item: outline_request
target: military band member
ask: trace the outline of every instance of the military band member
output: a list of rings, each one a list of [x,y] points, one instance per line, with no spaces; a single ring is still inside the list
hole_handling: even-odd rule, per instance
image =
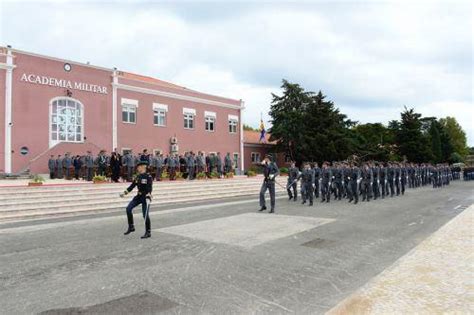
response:
[[[96,164],[98,167],[98,175],[104,176],[106,172],[107,163],[107,159],[105,155],[105,151],[103,150],[101,150],[96,160]]]
[[[48,161],[48,170],[49,168],[50,179],[54,179],[55,177],[56,164],[56,160],[54,159],[54,155],[51,155]]]
[[[195,173],[195,157],[193,152],[191,151],[192,152],[188,153],[188,156],[186,160],[187,170],[188,174],[188,178],[189,180],[193,180],[195,176],[194,171]]]
[[[161,181],[162,179],[162,174],[164,165],[164,161],[163,154],[157,152],[156,155],[154,162],[155,164],[156,172],[155,176],[157,181]]]
[[[266,155],[263,162],[259,165],[263,167],[264,180],[261,187],[259,199],[261,209],[258,211],[262,211],[266,210],[265,195],[266,191],[269,190],[270,197],[271,203],[271,208],[270,213],[274,213],[275,207],[275,178],[279,175],[279,171],[278,167],[275,162],[272,161],[272,157],[270,155]]]
[[[116,152],[114,152],[116,151],[112,152],[109,162],[111,169],[112,174],[111,175],[111,180],[114,182],[118,182],[119,180],[120,175],[120,171],[122,163],[120,155]]]
[[[127,235],[135,231],[133,215],[132,210],[137,206],[142,205],[142,214],[145,221],[145,234],[141,238],[143,239],[151,237],[151,223],[149,215],[149,208],[151,203],[152,197],[153,179],[151,175],[147,173],[148,161],[139,161],[137,164],[137,176],[132,183],[120,196],[122,197],[126,195],[132,191],[137,186],[138,191],[136,196],[130,201],[126,209],[127,218],[128,224],[128,228],[124,235]]]
[[[60,179],[62,179],[64,177],[63,174],[63,159],[60,154],[59,156],[58,154],[56,161],[56,177]]]
[[[74,175],[76,180],[79,180],[80,173],[83,163],[82,157],[78,155],[77,154],[73,161],[74,171]]]
[[[220,179],[222,176],[222,161],[220,153],[221,152],[217,152],[216,160],[216,164],[217,172]]]
[[[199,151],[198,154],[196,161],[197,167],[197,172],[200,173],[204,172],[205,171],[206,159],[203,154],[203,152]]]
[[[297,183],[299,176],[299,171],[294,162],[291,162],[291,165],[288,171],[287,194],[288,192],[289,200],[291,200],[297,201]]]

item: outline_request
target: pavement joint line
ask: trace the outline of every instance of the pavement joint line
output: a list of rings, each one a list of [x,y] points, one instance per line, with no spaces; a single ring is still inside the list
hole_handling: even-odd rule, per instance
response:
[[[53,228],[66,226],[86,224],[90,224],[92,222],[102,222],[111,221],[122,215],[108,217],[96,218],[91,218],[80,220],[61,222],[47,223],[35,225],[6,228],[2,229],[0,224],[0,234],[12,233],[19,232],[33,232]],[[157,211],[150,212],[150,217],[152,217],[169,214],[176,213],[192,211],[204,210],[216,208],[224,206],[228,206],[244,204],[249,203],[258,203],[259,200],[251,199],[249,200],[244,200],[228,202],[215,203],[206,205],[192,206],[183,207],[172,209]],[[287,198],[286,196],[277,196],[276,199],[282,199]],[[12,222],[8,222],[9,224]]]
[[[453,209],[456,210],[462,206],[460,205],[458,205]]]

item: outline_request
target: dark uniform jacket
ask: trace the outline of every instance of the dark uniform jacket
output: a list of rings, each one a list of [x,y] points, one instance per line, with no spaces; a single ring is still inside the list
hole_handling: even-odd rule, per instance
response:
[[[276,176],[279,175],[279,169],[275,162],[270,162],[269,164],[265,165],[263,165],[264,168],[263,173],[265,182],[266,181],[274,181]],[[270,176],[270,175],[274,175],[272,179]]]
[[[135,197],[144,197],[149,194],[151,194],[153,185],[153,179],[150,174],[146,173],[142,174],[139,174],[134,180],[131,184],[126,190],[130,193],[136,186],[138,189],[137,196]]]

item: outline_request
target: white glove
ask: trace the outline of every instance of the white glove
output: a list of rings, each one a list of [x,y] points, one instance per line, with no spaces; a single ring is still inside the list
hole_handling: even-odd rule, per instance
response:
[[[122,198],[128,194],[128,191],[126,190],[118,195]]]
[[[275,176],[274,174],[270,174],[269,177],[270,180],[272,180],[276,177]]]

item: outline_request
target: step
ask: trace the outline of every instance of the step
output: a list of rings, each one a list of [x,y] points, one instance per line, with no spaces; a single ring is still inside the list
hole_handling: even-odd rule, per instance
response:
[[[85,194],[76,193],[72,195],[64,196],[65,195],[56,196],[46,195],[40,198],[16,198],[9,200],[0,202],[1,207],[0,212],[10,210],[14,208],[35,207],[40,209],[43,205],[48,206],[59,205],[66,206],[72,203],[86,202],[90,202],[94,201],[99,203],[103,203],[120,198],[118,195],[120,191],[112,192],[94,194],[89,193]],[[244,189],[258,191],[260,186],[255,184],[251,185],[229,186],[221,187],[218,191],[213,187],[198,187],[191,190],[183,191],[172,190],[162,191],[154,191],[154,197],[156,198],[163,199],[173,197],[180,194],[188,196],[198,196],[204,194],[209,194],[238,191]],[[134,191],[130,194],[134,195]]]
[[[42,218],[53,216],[55,217],[62,216],[84,215],[88,214],[117,212],[124,211],[127,202],[119,204],[111,204],[90,206],[86,206],[78,208],[61,208],[53,210],[50,209],[42,211],[29,211],[25,212],[21,211],[17,211],[6,213],[0,213],[0,222],[5,222],[15,220],[22,220]],[[211,200],[216,200],[244,196],[259,196],[254,192],[248,192],[250,193],[232,194],[220,194],[211,199],[209,196],[202,196],[189,199],[184,198],[165,201],[161,201],[159,205],[179,204],[178,203],[184,204],[198,201]],[[284,190],[277,191],[277,195],[283,191]],[[152,204],[157,205],[156,200]]]
[[[91,199],[77,200],[73,200],[69,202],[57,201],[52,201],[43,203],[13,204],[4,206],[0,209],[0,213],[5,213],[13,211],[39,211],[43,209],[64,208],[78,207],[90,205],[98,205],[111,204],[113,203],[122,205],[127,203],[132,198],[130,197],[123,199],[117,195],[110,198],[97,200]],[[220,191],[220,190],[216,192],[215,190],[188,194],[183,195],[183,198],[190,199],[205,196],[212,198],[216,193],[221,194],[234,194],[239,195],[239,193],[259,193],[258,189],[251,187],[250,188],[236,189]],[[157,195],[154,196],[154,202],[158,202],[170,200],[176,200],[181,199],[179,194],[174,194],[172,195],[167,195],[163,196]]]
[[[16,194],[11,194],[7,196],[0,196],[0,205],[30,199],[39,200],[50,197],[66,198],[81,196],[90,196],[91,198],[97,196],[104,196],[110,194],[117,194],[121,192],[125,189],[125,186],[109,190],[86,190],[78,189],[65,192],[56,192],[58,191],[36,193],[24,192]],[[168,186],[162,187],[154,187],[154,193],[158,192],[161,194],[171,192],[183,192],[207,189],[216,189],[216,185],[185,185],[181,186],[176,186],[172,187]],[[260,182],[247,182],[243,183],[223,183],[217,187],[221,188],[244,187],[255,187],[260,186]]]
[[[122,190],[130,185],[130,183],[107,183],[101,184],[83,183],[85,184],[53,186],[47,186],[31,187],[27,186],[21,187],[0,187],[0,196],[4,195],[5,196],[28,193],[45,193],[54,191],[59,192],[75,191],[80,190],[85,191],[92,190],[96,191],[103,190]],[[154,182],[154,189],[158,189],[160,187],[170,187],[199,186],[203,185],[203,184],[211,186],[218,186],[224,184],[233,184],[253,182],[257,182],[261,183],[262,179],[260,178],[250,179],[232,179],[210,180],[179,181]]]

